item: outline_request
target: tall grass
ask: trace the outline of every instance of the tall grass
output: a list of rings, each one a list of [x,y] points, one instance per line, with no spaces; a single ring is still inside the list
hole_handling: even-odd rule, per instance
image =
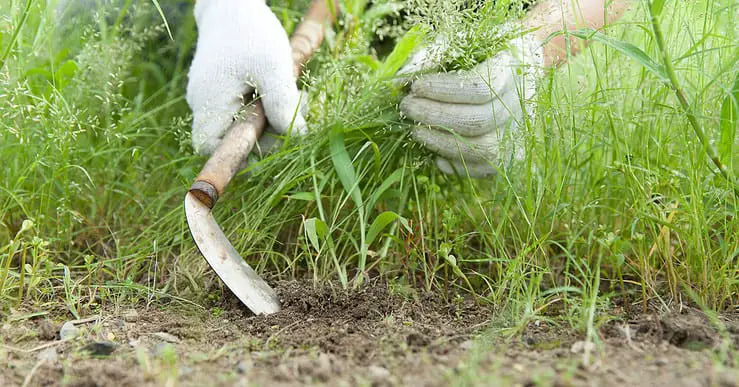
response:
[[[402,47],[388,57],[374,55],[372,30],[379,26],[396,38],[405,28],[386,28],[380,11],[397,12],[400,2],[379,2],[366,13],[362,1],[345,1],[342,19],[310,66],[304,81],[311,94],[309,121],[314,133],[306,139],[287,139],[281,149],[257,162],[231,185],[215,214],[239,252],[263,273],[282,278],[309,276],[317,280],[338,279],[348,288],[375,274],[389,278],[394,286],[475,294],[522,321],[556,310],[587,331],[615,301],[634,309],[655,302],[668,307],[683,300],[688,288],[707,306],[721,311],[738,303],[739,232],[738,201],[729,182],[717,176],[673,91],[640,64],[614,48],[596,42],[562,68],[550,72],[540,85],[536,114],[526,121],[527,159],[501,170],[496,178],[478,181],[444,175],[435,170],[430,156],[406,136],[411,125],[400,117],[396,105],[402,96],[388,77],[406,53]],[[219,285],[190,240],[181,205],[184,192],[202,164],[189,146],[190,115],[183,98],[187,66],[196,35],[190,13],[169,24],[175,40],[169,39],[155,8],[146,2],[132,4],[123,15],[112,8],[93,16],[91,25],[71,32],[56,24],[50,3],[33,1],[24,22],[24,2],[5,0],[0,11],[1,50],[9,53],[0,74],[0,162],[4,167],[0,185],[0,298],[5,306],[21,302],[62,302],[74,313],[101,303],[177,297],[201,302],[203,295],[219,293]],[[727,140],[726,102],[737,92],[736,2],[704,0],[665,6],[659,18],[676,76],[709,142],[721,144],[723,163],[734,172],[738,164],[736,136]],[[631,43],[653,58],[660,58],[647,11],[638,5],[624,20],[600,32],[613,40]],[[294,27],[306,2],[284,0],[272,5],[288,30]]]

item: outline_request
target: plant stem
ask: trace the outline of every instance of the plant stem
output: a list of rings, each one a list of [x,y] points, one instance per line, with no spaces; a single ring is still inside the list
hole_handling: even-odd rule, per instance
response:
[[[686,94],[681,87],[676,75],[672,61],[667,51],[664,36],[657,16],[652,12],[652,7],[648,7],[650,16],[651,25],[653,32],[661,58],[670,82],[669,85],[674,91],[687,118],[700,141],[706,153],[717,168],[722,176],[733,185],[735,193],[739,196],[739,183],[733,177],[726,166],[721,161],[717,150],[710,142],[691,107]]]
[[[30,9],[32,4],[33,4],[33,0],[28,0],[22,13],[20,21],[14,29],[13,34],[7,47],[0,58],[0,71],[4,66],[8,57],[9,57],[22,28],[26,22],[30,13]]]

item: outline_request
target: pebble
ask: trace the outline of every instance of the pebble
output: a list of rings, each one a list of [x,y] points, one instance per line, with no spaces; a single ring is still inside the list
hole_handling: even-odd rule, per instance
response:
[[[81,349],[88,352],[94,356],[107,356],[111,354],[119,345],[116,343],[109,341],[95,341],[97,342],[92,342],[86,345]]]
[[[286,382],[291,381],[295,378],[293,373],[288,366],[284,363],[278,365],[274,372],[275,376],[275,378],[279,381]]]
[[[373,386],[380,386],[389,384],[389,380],[391,376],[390,371],[383,367],[374,365],[368,366],[368,376],[371,381]]]
[[[138,312],[134,309],[130,309],[123,312],[122,316],[124,320],[125,321],[131,323],[136,322],[139,320],[139,316]]]
[[[157,332],[150,334],[154,337],[166,342],[171,343],[179,343],[180,339],[177,337],[169,333],[163,332]]]
[[[467,351],[468,351],[474,348],[475,346],[475,345],[474,341],[470,340],[469,340],[462,342],[460,345],[460,349]]]
[[[54,347],[50,347],[52,348],[47,348],[43,350],[37,355],[37,359],[40,361],[45,361],[53,363],[57,361],[58,357],[57,349]]]
[[[592,353],[595,351],[596,347],[594,343],[589,341],[578,341],[573,344],[571,348],[571,352],[575,354],[588,353]]]
[[[236,367],[236,371],[240,374],[246,374],[250,372],[254,365],[254,363],[250,360],[245,360],[240,362],[239,362],[237,366]]]
[[[80,329],[76,327],[73,323],[68,321],[63,324],[59,332],[60,340],[68,340],[77,337],[80,333]]]
[[[662,357],[655,359],[655,364],[659,366],[664,366],[668,365],[669,362],[667,358]]]

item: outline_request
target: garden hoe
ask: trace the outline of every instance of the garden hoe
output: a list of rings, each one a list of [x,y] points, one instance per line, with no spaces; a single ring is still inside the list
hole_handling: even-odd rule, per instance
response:
[[[261,101],[257,100],[248,109],[243,120],[237,120],[222,140],[211,157],[207,162],[186,195],[184,202],[187,222],[194,240],[205,259],[232,292],[255,314],[270,314],[280,311],[279,301],[275,292],[242,258],[229,241],[213,217],[212,210],[217,200],[245,160],[266,127],[266,119]],[[290,41],[293,52],[294,71],[298,77],[303,66],[322,42],[324,35],[324,24],[329,18],[328,0],[314,0],[303,21],[296,29]]]

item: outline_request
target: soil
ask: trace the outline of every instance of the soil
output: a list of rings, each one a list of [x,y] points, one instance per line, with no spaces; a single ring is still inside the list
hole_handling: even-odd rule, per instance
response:
[[[253,316],[232,297],[226,297],[208,310],[181,304],[155,307],[103,308],[95,318],[76,323],[75,336],[68,339],[70,324],[63,329],[65,314],[61,311],[18,310],[3,319],[0,342],[0,386],[26,385],[30,386],[265,385],[409,385],[430,386],[455,384],[466,385],[656,386],[739,386],[736,351],[739,346],[739,319],[735,316],[718,316],[719,325],[700,312],[687,306],[668,314],[623,315],[601,326],[596,344],[583,341],[583,335],[542,320],[530,321],[516,331],[494,323],[492,309],[458,297],[447,301],[436,295],[413,292],[413,296],[391,293],[383,283],[373,283],[350,293],[330,284],[317,286],[303,282],[283,282],[276,284],[284,310],[271,316]],[[64,331],[66,340],[60,340],[60,330]]]

